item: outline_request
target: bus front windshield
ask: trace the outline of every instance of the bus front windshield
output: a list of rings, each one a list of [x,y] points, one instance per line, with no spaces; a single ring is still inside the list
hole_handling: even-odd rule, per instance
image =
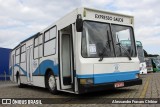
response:
[[[85,58],[89,57],[93,57],[97,58],[101,55],[103,55],[105,57],[126,57],[130,56],[131,57],[135,57],[136,55],[135,45],[134,43],[133,32],[132,28],[128,26],[123,26],[121,25],[109,24],[97,22],[85,21],[83,23],[82,41],[81,49],[82,57],[86,57]],[[120,42],[124,40],[129,40],[131,43],[129,47],[124,47]]]

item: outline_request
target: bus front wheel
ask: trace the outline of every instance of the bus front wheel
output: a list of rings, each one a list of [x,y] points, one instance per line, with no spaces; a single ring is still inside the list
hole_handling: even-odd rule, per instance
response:
[[[46,80],[47,84],[46,82],[47,87],[52,94],[57,94],[57,89],[56,84],[55,77],[52,72],[49,72],[47,76],[47,80],[46,78],[47,82]]]

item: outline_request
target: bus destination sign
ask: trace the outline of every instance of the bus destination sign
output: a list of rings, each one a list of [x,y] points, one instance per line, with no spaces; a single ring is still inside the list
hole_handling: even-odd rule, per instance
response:
[[[119,22],[123,22],[123,18],[113,16],[109,16],[105,15],[95,14],[95,18],[100,19],[104,19],[105,20]]]

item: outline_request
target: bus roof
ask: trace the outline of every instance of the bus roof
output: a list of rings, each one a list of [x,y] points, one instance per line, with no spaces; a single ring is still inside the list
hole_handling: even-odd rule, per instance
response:
[[[83,16],[85,16],[86,19],[88,17],[84,15],[87,15],[88,15],[89,18],[93,18],[91,17],[93,12],[95,13],[93,14],[97,13],[95,14],[101,13],[99,14],[109,15],[113,17],[117,16],[120,17],[120,16],[124,18],[125,20],[126,18],[128,22],[129,19],[129,23],[131,21],[130,25],[131,23],[132,25],[134,20],[133,19],[134,17],[130,15],[123,14],[112,12],[101,10],[91,8],[83,7],[79,7],[81,8],[77,8],[71,12],[61,18],[54,23],[49,26],[41,31],[26,39],[21,42],[14,48],[13,49],[13,50],[18,47],[25,42],[31,39],[36,37],[37,36],[38,36],[46,30],[53,26],[55,26],[57,22],[59,22],[63,19],[71,14],[71,13],[76,12],[78,15],[79,13],[83,14]],[[99,21],[101,20],[96,19]]]

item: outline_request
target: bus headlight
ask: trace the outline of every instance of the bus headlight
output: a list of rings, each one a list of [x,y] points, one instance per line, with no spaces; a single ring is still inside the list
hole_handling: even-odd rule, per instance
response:
[[[84,79],[80,79],[80,84],[84,84],[82,85],[87,84],[93,84],[93,78],[88,78]]]
[[[136,74],[136,76],[135,76],[137,79],[140,78],[140,74]]]

